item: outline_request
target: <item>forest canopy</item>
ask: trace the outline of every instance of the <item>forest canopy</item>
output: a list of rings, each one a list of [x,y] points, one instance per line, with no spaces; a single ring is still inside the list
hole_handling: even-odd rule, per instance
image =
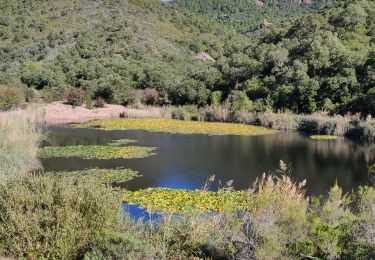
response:
[[[361,112],[365,115],[369,113],[375,114],[375,50],[374,46],[375,26],[375,0],[342,1],[330,8],[324,8],[333,2],[315,1],[306,7],[284,1],[267,1],[264,7],[257,6],[250,12],[240,4],[236,7],[228,1],[220,0],[221,6],[232,13],[238,13],[237,7],[249,18],[242,21],[245,27],[216,18],[211,1],[191,1],[177,0],[171,3],[165,3],[155,0],[89,1],[57,0],[52,2],[48,1],[0,1],[0,84],[20,86],[42,90],[63,90],[67,88],[80,88],[93,97],[104,97],[107,102],[125,103],[136,89],[156,89],[162,98],[176,105],[192,104],[200,106],[211,104],[213,93],[220,93],[221,102],[239,92],[246,94],[255,109],[289,110],[298,113],[310,113],[323,110],[333,113]],[[266,16],[272,23],[267,29],[254,26]],[[206,59],[199,58],[201,54],[210,57]]]

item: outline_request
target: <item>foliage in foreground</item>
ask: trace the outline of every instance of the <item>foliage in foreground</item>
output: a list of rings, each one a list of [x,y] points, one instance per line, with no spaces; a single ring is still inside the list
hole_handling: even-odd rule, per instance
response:
[[[76,157],[80,157],[84,159],[123,159],[138,158],[142,158],[154,155],[153,151],[156,149],[151,147],[128,146],[124,147],[114,146],[85,146],[79,145],[77,146],[63,146],[59,147],[53,146],[47,146],[39,151],[39,157],[43,158],[66,157],[64,158]]]
[[[375,242],[373,238],[375,233],[375,190],[371,187],[361,187],[359,191],[349,195],[343,193],[340,187],[336,185],[330,190],[327,200],[320,197],[314,197],[309,201],[304,195],[304,188],[305,182],[295,183],[283,174],[281,177],[271,176],[263,176],[247,194],[247,203],[243,204],[245,193],[241,196],[238,192],[226,191],[226,195],[220,194],[214,196],[210,193],[199,193],[200,201],[195,201],[198,192],[181,191],[177,190],[156,189],[137,192],[124,196],[133,204],[139,204],[157,212],[174,212],[183,215],[188,208],[190,213],[200,214],[225,198],[230,200],[225,201],[226,205],[231,206],[227,212],[236,212],[239,204],[244,217],[236,217],[241,220],[237,227],[238,232],[235,236],[245,236],[241,245],[247,247],[248,251],[237,244],[234,255],[240,255],[245,259],[250,258],[254,255],[258,259],[298,259],[302,256],[310,258],[315,257],[323,259],[352,258],[362,258],[367,259],[374,257],[375,247]],[[216,206],[219,216],[223,214],[222,208]],[[197,205],[192,204],[192,200]]]
[[[274,131],[262,127],[239,124],[220,123],[206,122],[184,121],[168,119],[110,119],[108,120],[96,120],[75,126],[78,127],[82,127],[97,128],[105,130],[143,130],[153,132],[160,132],[184,134],[198,134],[221,135],[240,135],[251,136],[269,134],[275,133]]]
[[[118,199],[111,193],[110,189],[97,182],[87,178],[73,182],[66,179],[47,176],[23,176],[19,178],[11,178],[5,183],[0,185],[0,255],[18,258],[72,259],[82,257],[88,248],[96,243],[110,232],[116,230],[119,212],[118,205]]]
[[[119,192],[114,192],[95,178],[65,178],[61,175],[57,176],[24,176],[20,175],[0,185],[0,255],[8,257],[83,259],[123,259],[177,259],[193,257],[207,258],[224,257],[228,259],[299,259],[303,256],[326,259],[349,258],[372,259],[375,251],[375,224],[374,220],[375,190],[371,187],[363,187],[351,195],[345,195],[337,185],[331,189],[327,199],[317,198],[307,199],[304,195],[304,183],[295,183],[288,177],[262,176],[247,193],[252,195],[245,198],[247,202],[241,205],[242,214],[238,215],[236,211],[219,208],[218,214],[201,214],[204,208],[196,214],[190,211],[188,215],[161,213],[163,217],[157,222],[136,222],[125,216],[121,217]],[[237,192],[227,190],[225,194],[214,195],[209,193],[199,195],[201,205],[215,204],[219,199],[229,205],[237,205],[239,201],[244,202],[243,197]],[[174,195],[179,196],[180,191],[167,190],[170,196],[158,197],[156,193],[146,198],[155,201],[157,206],[163,205],[163,201],[174,200]],[[184,210],[181,204],[191,205],[192,196],[185,195],[173,202],[180,205],[176,210]]]

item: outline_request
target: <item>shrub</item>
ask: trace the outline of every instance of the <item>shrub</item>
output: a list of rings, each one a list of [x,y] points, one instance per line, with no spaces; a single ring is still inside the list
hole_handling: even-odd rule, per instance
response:
[[[95,101],[94,107],[95,106],[97,108],[103,108],[105,105],[105,100],[100,97],[98,97]]]
[[[115,99],[115,97],[113,89],[109,87],[101,87],[96,90],[94,94],[94,98],[96,99],[100,98],[108,103],[112,103]]]
[[[47,103],[55,102],[56,101],[60,101],[64,100],[71,89],[67,88],[44,88],[43,91],[43,100]]]
[[[142,100],[144,100],[144,92],[141,90],[129,90],[131,91],[127,91],[124,97],[123,101],[124,105],[129,106],[133,106],[138,107],[142,105]]]
[[[81,106],[85,102],[87,95],[86,91],[85,91],[81,89],[72,89],[68,94],[66,98],[67,99],[67,103],[73,106]]]
[[[176,107],[172,109],[171,114],[172,119],[183,120],[190,120],[190,116],[188,112],[182,107]]]
[[[22,89],[20,88],[8,86],[0,85],[0,110],[9,110],[15,108],[25,101],[25,95]]]
[[[274,129],[283,130],[296,130],[298,126],[297,118],[295,115],[287,113],[275,113],[271,111],[267,110],[266,112],[258,114],[257,116],[257,120],[259,124],[265,127],[269,127]]]
[[[361,126],[362,132],[361,137],[366,140],[370,141],[374,141],[375,139],[375,123],[370,121],[365,121],[367,122],[361,122],[360,128]]]
[[[159,94],[157,90],[153,88],[147,88],[145,89],[144,90],[144,102],[148,105],[155,105],[159,103]]]
[[[288,170],[284,163],[280,162],[282,177],[270,176],[264,176],[255,183],[252,192],[256,193],[253,199],[249,203],[255,206],[251,206],[246,214],[251,221],[252,227],[252,235],[257,242],[255,247],[257,259],[278,259],[282,258],[289,259],[294,257],[296,247],[306,249],[306,245],[311,244],[306,238],[306,228],[308,221],[306,212],[308,204],[304,195],[305,193],[304,188],[305,182],[297,183],[293,182],[290,177],[287,177]]]
[[[85,106],[86,108],[91,110],[92,109],[94,108],[94,103],[91,97],[89,96],[87,96],[85,102]]]
[[[37,91],[35,89],[31,88],[26,88],[25,91],[25,98],[26,102],[30,102],[28,103],[34,102],[36,97]]]
[[[221,104],[222,96],[222,92],[220,91],[215,91],[211,93],[211,106],[215,108],[218,108]]]
[[[252,101],[248,98],[245,92],[239,91],[232,91],[228,98],[228,99],[230,114],[231,119],[238,122],[240,118],[242,113],[246,112],[250,112],[250,111],[253,107]]]
[[[342,245],[343,251],[342,255],[344,259],[375,259],[375,192],[374,188],[370,187],[360,187],[359,190],[354,198],[354,208],[357,215],[357,219],[351,223],[348,228],[347,236],[343,238]]]
[[[322,199],[321,201],[313,206],[313,210],[309,213],[312,220],[310,226],[310,236],[314,244],[314,255],[318,257],[329,259],[337,259],[341,254],[343,249],[341,245],[343,237],[347,236],[347,231],[346,226],[353,221],[354,216],[348,207],[351,199],[348,195],[344,195],[341,188],[336,184],[330,189],[327,201],[323,203]]]
[[[65,179],[48,176],[23,176],[19,178],[12,178],[0,186],[0,235],[1,239],[0,248],[0,255],[15,258],[74,259],[82,256],[97,241],[102,239],[110,232],[116,231],[118,223],[119,201],[108,188],[91,179],[77,180],[69,182]]]

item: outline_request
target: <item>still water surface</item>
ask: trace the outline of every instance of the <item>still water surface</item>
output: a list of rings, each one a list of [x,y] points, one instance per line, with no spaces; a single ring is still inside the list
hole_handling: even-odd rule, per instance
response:
[[[277,168],[280,160],[292,165],[293,169],[292,176],[298,180],[307,179],[308,194],[324,194],[337,181],[347,191],[369,182],[367,168],[369,164],[375,163],[375,144],[361,143],[342,139],[334,141],[314,141],[303,135],[296,133],[281,133],[274,135],[257,136],[253,137],[241,136],[178,135],[140,131],[105,131],[94,129],[75,129],[67,127],[48,127],[49,136],[44,145],[62,146],[71,145],[104,145],[114,139],[132,139],[137,141],[135,145],[156,147],[157,155],[141,159],[87,160],[76,158],[63,158],[43,159],[42,163],[46,170],[60,171],[85,169],[94,167],[103,168],[114,168],[118,167],[129,168],[139,171],[142,176],[123,185],[127,188],[133,190],[150,187],[163,187],[189,189],[198,189],[202,187],[209,176],[215,174],[216,179],[224,183],[232,179],[235,189],[247,189],[254,180],[265,172],[268,173]],[[214,191],[220,185],[218,181],[211,187]]]

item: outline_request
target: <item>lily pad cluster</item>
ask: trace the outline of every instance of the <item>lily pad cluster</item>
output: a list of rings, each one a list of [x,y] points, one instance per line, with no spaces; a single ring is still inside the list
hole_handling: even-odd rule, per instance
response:
[[[221,191],[217,192],[181,190],[177,189],[161,188],[149,188],[147,189],[132,192],[130,191],[124,191],[123,201],[131,205],[137,205],[149,211],[158,211],[183,214],[188,215],[199,212],[216,211],[214,212],[231,211],[243,211],[248,209],[253,195],[249,193],[241,191]]]
[[[39,151],[39,156],[43,158],[49,158],[62,157],[66,158],[79,157],[85,159],[123,159],[138,158],[142,158],[154,155],[153,150],[154,152],[155,148],[151,147],[128,146],[124,147],[116,146],[84,146],[80,145],[78,146],[63,146],[59,147],[55,146],[49,146],[45,147]]]
[[[337,136],[331,135],[314,135],[310,136],[310,139],[315,140],[336,140],[337,138]]]
[[[119,140],[114,140],[107,144],[110,146],[124,146],[129,144],[136,143],[137,141],[129,139],[117,139]]]
[[[139,172],[129,169],[102,169],[94,168],[92,169],[88,169],[76,171],[62,172],[46,172],[49,174],[56,176],[61,176],[65,178],[83,178],[87,177],[90,178],[94,178],[105,184],[122,183],[130,180],[137,176]]]
[[[197,134],[220,135],[237,135],[252,136],[270,134],[276,133],[275,131],[262,127],[242,124],[210,122],[184,121],[171,119],[169,119],[139,118],[141,119],[118,119],[96,120],[81,124],[76,125],[75,127],[84,128],[97,128],[105,130],[143,130],[151,132],[162,132],[176,134]]]

